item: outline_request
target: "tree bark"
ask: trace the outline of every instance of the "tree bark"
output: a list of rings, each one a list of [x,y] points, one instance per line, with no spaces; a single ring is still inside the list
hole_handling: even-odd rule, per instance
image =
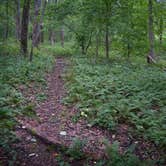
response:
[[[160,47],[162,45],[163,35],[163,18],[161,16],[160,21],[159,25],[160,23],[159,27],[160,25],[159,30],[160,28],[159,32],[160,31],[159,35],[159,39]]]
[[[82,43],[81,46],[82,55],[85,55],[85,50],[84,43]]]
[[[131,46],[130,48],[130,43],[128,41],[127,48],[127,56],[129,59],[130,55],[130,53],[131,49],[130,51]]]
[[[41,15],[40,24],[40,35],[39,33],[40,42],[44,43],[42,42],[44,42],[44,38],[43,25],[44,27],[43,22],[45,11],[46,6],[47,2],[48,1],[44,0],[45,1],[41,4],[43,4],[42,7]]]
[[[32,37],[32,43],[30,57],[30,61],[32,61],[33,57],[33,47],[38,47],[39,43],[44,41],[43,23],[44,15],[47,1],[46,3],[46,0],[44,0],[43,4],[43,8],[42,5],[42,1],[40,0],[35,0],[35,7],[34,22]],[[40,12],[41,10],[41,16],[39,20]]]
[[[35,10],[34,15],[34,23],[33,28],[32,41],[33,47],[37,47],[39,43],[40,39],[39,41],[40,27],[40,19],[39,19],[41,4],[41,0],[34,0],[35,4],[33,5],[35,5],[35,9],[33,10]]]
[[[61,35],[60,34],[61,38],[61,46],[64,47],[64,28],[62,26],[61,29],[60,33]]]
[[[23,54],[26,58],[27,55],[28,43],[27,39],[28,41],[28,32],[29,16],[30,4],[30,0],[24,0],[23,10],[22,19],[21,35],[21,50]]]
[[[96,60],[98,58],[99,52],[99,34],[96,34]]]
[[[9,31],[9,4],[8,0],[6,2],[6,24],[5,35],[5,39],[9,38],[8,37]]]
[[[43,43],[44,41],[44,35],[43,28],[43,24],[41,24],[40,27],[40,36],[39,34],[40,38],[40,42]]]
[[[147,57],[147,63],[153,63],[155,58],[154,43],[154,39],[153,24],[153,0],[149,0],[148,7],[149,16],[148,21],[148,25],[149,31],[148,29],[149,33],[149,55]]]
[[[19,41],[20,40],[21,32],[21,15],[20,4],[20,0],[15,0],[16,6],[16,37]]]
[[[106,53],[106,57],[109,58],[109,29],[108,24],[106,24],[106,28],[105,37],[105,41]]]
[[[52,30],[50,28],[49,35],[49,40],[51,45],[54,45],[56,41],[56,33]]]

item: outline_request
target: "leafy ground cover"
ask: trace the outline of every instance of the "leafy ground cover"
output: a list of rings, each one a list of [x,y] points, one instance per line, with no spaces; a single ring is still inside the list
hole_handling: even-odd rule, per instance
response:
[[[57,150],[59,148],[60,151],[56,151],[54,156],[56,161],[61,165],[67,164],[68,165],[116,165],[124,165],[124,163],[128,165],[143,165],[145,161],[142,161],[136,156],[133,153],[132,147],[134,144],[129,148],[125,148],[123,155],[119,151],[123,144],[113,143],[111,134],[107,142],[109,132],[105,133],[103,129],[92,127],[87,128],[88,124],[84,121],[85,122],[74,124],[71,119],[75,113],[76,110],[72,108],[66,108],[63,104],[60,99],[64,93],[63,85],[63,81],[61,75],[66,64],[64,58],[57,58],[55,67],[50,76],[47,77],[48,83],[48,88],[46,94],[49,94],[47,99],[44,103],[40,102],[35,111],[38,118],[33,119],[29,118],[21,122],[22,126],[28,130],[25,131],[31,130],[30,134],[31,133],[40,138],[47,145],[49,141],[53,149]],[[43,164],[46,165],[50,165],[50,159],[43,161],[42,157],[49,155],[45,151],[41,152],[43,146],[35,143],[39,148],[26,148],[27,143],[23,142],[23,148],[21,143],[21,148],[27,150],[29,154],[35,156],[35,161],[30,160],[35,165],[36,161]],[[22,136],[24,129],[20,128],[17,131],[18,136]],[[26,136],[24,140],[33,140],[28,138],[31,136]],[[147,165],[152,165],[146,160]],[[65,135],[61,136],[62,130]],[[57,146],[57,142],[61,145],[62,146]],[[23,161],[30,161],[25,158]],[[103,149],[106,145],[106,151]],[[146,156],[146,159],[151,159]],[[102,157],[102,160],[97,160]],[[139,156],[143,158],[143,155]],[[45,144],[45,148],[47,149]],[[102,152],[104,153],[102,156]],[[24,152],[24,156],[26,155]]]
[[[166,113],[165,114],[166,106],[166,85],[165,87],[166,79],[166,73],[162,70],[154,66],[145,65],[140,65],[137,62],[133,63],[112,61],[111,63],[103,62],[99,62],[95,64],[88,59],[84,57],[73,58],[71,71],[66,75],[68,94],[65,100],[66,104],[72,103],[76,103],[78,108],[81,110],[73,119],[75,121],[80,118],[84,118],[89,121],[92,125],[97,125],[111,130],[116,131],[118,124],[125,124],[129,125],[131,133],[137,137],[143,137],[144,139],[148,139],[155,142],[160,148],[164,148],[166,145],[166,135],[165,131]]]
[[[15,56],[7,55],[0,56],[0,111],[0,145],[8,151],[11,151],[10,145],[16,138],[14,135],[13,128],[16,123],[15,119],[16,115],[26,113],[30,114],[30,111],[33,111],[34,105],[33,103],[29,103],[25,97],[21,92],[19,88],[19,87],[23,85],[27,90],[29,86],[30,86],[32,82],[34,82],[36,86],[43,85],[45,85],[45,81],[44,79],[45,73],[51,69],[54,61],[54,57],[53,56],[45,55],[41,55],[41,54],[37,56],[36,55],[33,62],[31,63],[27,60]],[[41,98],[40,94],[38,96]]]
[[[45,54],[48,54],[56,56],[66,56],[64,57],[69,56],[71,56],[73,54],[73,50],[75,49],[72,49],[73,45],[72,47],[72,43],[67,43],[66,41],[65,46],[66,47],[63,47],[59,44],[61,43],[55,43],[57,44],[53,46],[51,45],[46,43],[40,46],[40,50],[36,50],[36,54],[40,53],[41,52]]]

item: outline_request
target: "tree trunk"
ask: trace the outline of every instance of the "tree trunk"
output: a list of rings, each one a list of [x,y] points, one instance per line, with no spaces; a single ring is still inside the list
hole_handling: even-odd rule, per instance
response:
[[[128,40],[127,49],[127,57],[130,58],[130,47],[131,49],[130,44]]]
[[[52,31],[51,36],[51,45],[54,45],[55,43],[55,33],[56,32]]]
[[[41,24],[40,27],[40,36],[39,34],[40,38],[40,42],[43,43],[44,41],[44,35],[43,28],[43,24]]]
[[[8,37],[9,31],[9,11],[8,7],[9,9],[9,4],[8,0],[6,2],[6,24],[5,35],[5,39],[9,38]]]
[[[48,39],[51,45],[51,41],[52,31],[50,28],[49,30],[48,34],[49,32]]]
[[[106,57],[109,58],[109,28],[107,23],[106,27],[106,31],[105,34],[106,32],[105,37],[105,41],[106,53]]]
[[[30,60],[29,58],[30,62],[33,60],[33,51],[34,47],[32,43],[31,47],[30,58]]]
[[[96,59],[98,58],[99,52],[98,54],[99,48],[99,37],[97,33],[96,38]]]
[[[160,25],[159,30],[160,28],[159,32],[160,30],[159,36],[159,40],[160,46],[162,46],[163,34],[163,18],[161,16],[160,21],[159,25],[160,23],[159,27]]]
[[[21,17],[20,4],[20,0],[16,0],[15,3],[16,1],[16,37],[19,41],[20,40],[21,32]]]
[[[35,5],[34,20],[33,30],[32,39],[32,43],[33,47],[37,47],[39,43],[40,39],[39,41],[40,27],[40,22],[39,18],[41,5],[41,0],[34,0],[35,4],[33,5]]]
[[[154,44],[154,39],[153,24],[153,0],[149,0],[148,8],[149,16],[149,21],[148,19],[149,23],[148,21],[149,26],[148,24],[149,30],[149,54],[147,58],[147,63],[151,63],[154,62],[155,57]]]
[[[49,40],[51,45],[54,45],[56,41],[56,33],[52,30],[50,28],[49,35]]]
[[[85,55],[85,44],[83,40],[81,43],[81,47],[82,55]]]
[[[64,30],[62,26],[61,30],[60,35],[61,33],[61,46],[64,47]]]
[[[42,9],[41,9],[42,5],[42,0],[34,0],[34,16],[33,25],[32,40],[31,48],[30,57],[30,61],[34,60],[33,59],[33,53],[34,47],[38,47],[39,43],[42,41],[44,41],[44,36],[43,36],[44,34],[42,33],[43,31],[42,32],[43,28],[43,21],[44,13],[46,2],[46,0],[44,0],[44,5]],[[41,18],[40,15],[40,13],[41,14]],[[41,11],[41,13],[39,12]]]
[[[48,1],[44,0],[43,4],[42,7],[43,5],[41,13],[40,26],[40,35],[39,33],[40,42],[44,43],[42,42],[44,42],[44,38],[43,25],[44,27],[43,23],[44,15],[47,2]]]
[[[27,39],[28,41],[28,30],[29,16],[30,4],[30,0],[24,0],[23,10],[22,19],[21,35],[21,50],[23,54],[26,58],[27,54],[27,51],[28,43]]]

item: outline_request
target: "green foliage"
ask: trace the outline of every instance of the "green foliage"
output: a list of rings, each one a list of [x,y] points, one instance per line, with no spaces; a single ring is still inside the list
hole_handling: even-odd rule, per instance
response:
[[[45,52],[47,54],[57,56],[69,56],[73,55],[73,51],[74,52],[71,46],[69,45],[68,45],[64,47],[62,47],[58,44],[56,45],[55,43],[55,46],[47,45],[41,46],[41,52]]]
[[[33,103],[28,103],[23,109],[22,113],[27,116],[30,117],[36,117],[35,108],[35,104]]]
[[[24,85],[25,89],[29,87],[32,82],[34,83],[38,83],[38,85],[42,85],[43,83],[45,84],[44,76],[45,72],[49,71],[52,67],[52,65],[54,61],[54,57],[49,55],[45,56],[46,55],[40,54],[40,56],[36,56],[34,57],[34,61],[31,63],[29,62],[25,59],[21,59],[20,57],[12,56],[13,55],[0,56],[0,111],[0,146],[3,146],[6,150],[10,151],[10,145],[15,139],[13,128],[16,123],[15,120],[15,116],[21,113],[25,113],[27,115],[32,116],[33,113],[34,115],[34,104],[29,103],[23,96],[20,90],[19,89],[20,86]]]
[[[85,140],[81,140],[77,138],[73,140],[73,142],[69,148],[66,153],[73,159],[80,159],[84,157],[83,148],[85,145],[86,141]]]
[[[160,68],[165,70],[166,68],[166,60],[162,60],[164,59],[160,60],[155,64],[155,65],[159,67],[160,67]]]
[[[0,40],[0,55],[17,55],[18,57],[19,54],[19,50],[20,52],[18,42],[12,39],[8,39],[7,41],[1,42]]]
[[[165,130],[165,120],[166,116],[165,112],[166,108],[166,85],[165,87],[166,77],[165,72],[154,66],[150,66],[143,64],[140,67],[139,62],[136,61],[132,63],[128,62],[122,62],[113,61],[110,64],[106,62],[101,62],[94,64],[87,59],[78,57],[80,58],[73,58],[73,68],[71,71],[70,77],[67,76],[67,81],[68,95],[66,98],[65,102],[70,103],[76,103],[78,107],[82,111],[88,116],[81,116],[81,111],[76,119],[80,117],[86,118],[91,124],[100,126],[105,127],[111,130],[115,130],[117,125],[122,123],[126,123],[132,128],[133,134],[143,136],[145,139],[148,138],[152,140],[157,144],[162,147],[166,145],[165,139],[166,135]]]
[[[138,157],[133,154],[132,155],[132,151],[128,150],[122,154],[119,153],[119,144],[118,142],[114,142],[114,143],[110,145],[106,140],[105,142],[106,146],[106,150],[108,161],[107,159],[105,165],[118,166],[125,166],[123,165],[132,166],[148,166],[152,165],[152,162],[148,161],[141,161]]]
[[[70,164],[68,162],[64,161],[63,155],[61,155],[56,158],[56,159],[58,163],[59,166],[70,166]]]
[[[44,93],[40,93],[38,94],[37,95],[37,101],[43,101],[47,99],[47,95]]]

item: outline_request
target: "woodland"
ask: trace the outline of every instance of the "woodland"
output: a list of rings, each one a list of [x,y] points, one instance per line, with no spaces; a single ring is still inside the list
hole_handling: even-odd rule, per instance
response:
[[[107,166],[166,166],[166,0],[0,0],[0,7],[0,166]]]

